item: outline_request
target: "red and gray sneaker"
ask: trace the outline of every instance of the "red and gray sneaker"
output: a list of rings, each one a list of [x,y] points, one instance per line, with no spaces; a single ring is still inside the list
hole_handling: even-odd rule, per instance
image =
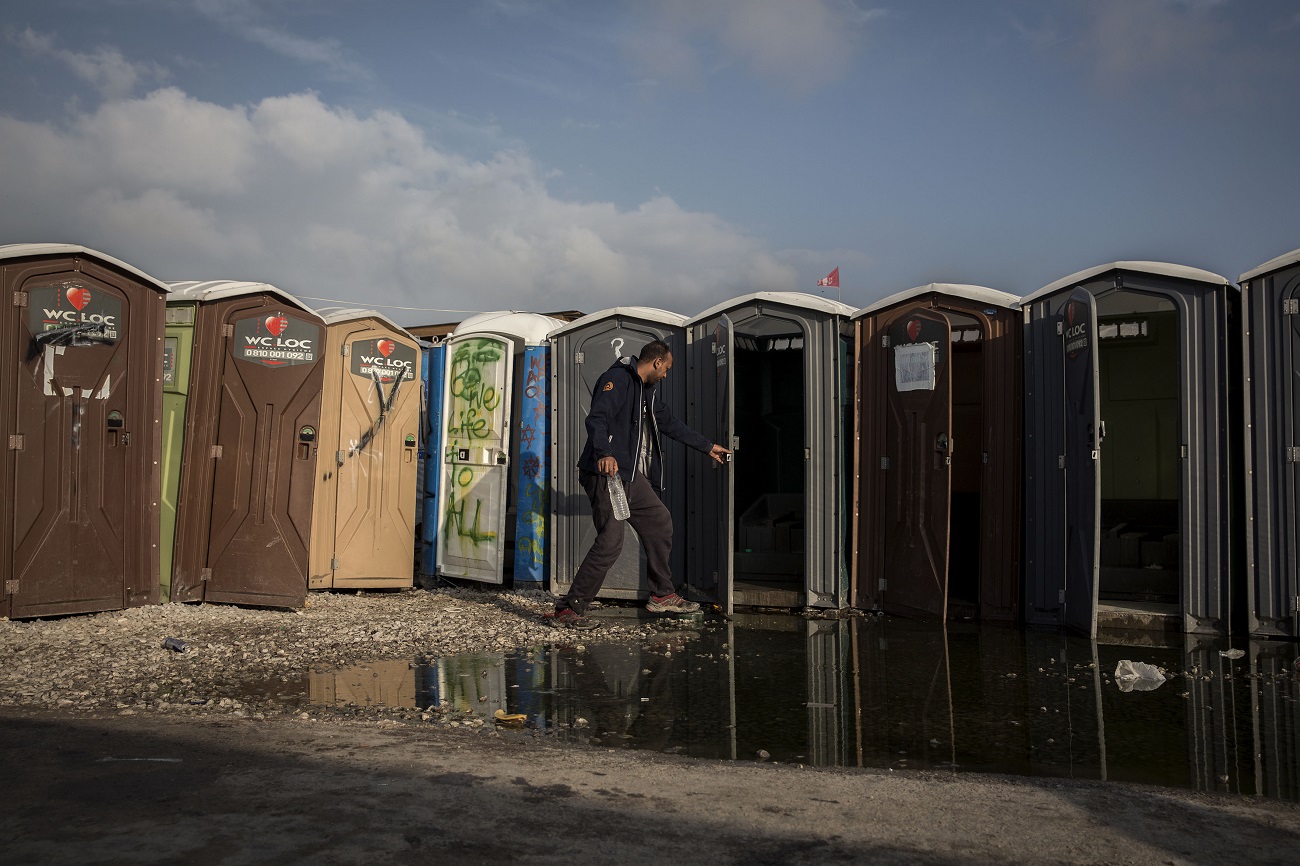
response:
[[[549,625],[556,628],[564,628],[580,630],[588,630],[598,628],[599,624],[591,620],[569,608],[563,608],[544,615],[543,620]]]
[[[674,592],[662,597],[652,595],[646,607],[647,611],[654,613],[664,613],[683,614],[694,613],[700,611],[700,605],[682,598],[681,596]]]

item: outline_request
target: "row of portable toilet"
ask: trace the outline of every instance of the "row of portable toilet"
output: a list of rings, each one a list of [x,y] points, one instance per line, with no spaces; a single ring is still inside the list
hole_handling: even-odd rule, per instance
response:
[[[694,428],[737,452],[723,469],[669,441],[666,499],[678,528],[673,567],[697,596],[719,604],[879,609],[904,614],[1063,626],[1091,635],[1101,626],[1295,637],[1300,606],[1296,556],[1296,308],[1300,290],[1299,250],[1242,276],[1240,290],[1218,274],[1159,262],[1117,262],[1075,273],[1025,298],[973,285],[931,284],[883,299],[860,311],[803,293],[756,294],[732,300],[689,319],[665,311],[627,306],[590,314],[551,333],[553,421],[551,586],[563,592],[595,533],[575,469],[592,383],[612,363],[652,339],[666,340],[680,360],[662,387],[668,404]],[[649,586],[631,527],[621,557],[602,588],[605,598],[644,598]]]
[[[0,482],[10,516],[0,523],[4,592],[0,615],[18,618],[110,610],[167,600],[301,606],[308,588],[409,586],[412,580],[423,389],[421,346],[405,331],[372,310],[313,309],[270,284],[244,282],[164,283],[110,256],[75,245],[31,244],[0,247],[4,291],[3,348],[7,358],[0,403],[8,439]]]
[[[422,574],[566,587],[593,534],[575,466],[592,384],[605,368],[653,338],[668,341],[680,362],[661,388],[674,413],[736,454],[724,469],[668,441],[666,498],[679,528],[673,566],[697,594],[720,604],[862,608],[1077,628],[1158,622],[1184,631],[1224,631],[1244,595],[1252,634],[1296,634],[1294,337],[1300,250],[1242,276],[1240,292],[1220,276],[1172,265],[1121,261],[1072,275],[1024,299],[972,285],[929,284],[858,310],[806,293],[760,293],[731,300],[690,319],[660,310],[622,306],[567,323],[534,314],[482,314],[430,347],[370,310],[315,310],[262,283],[167,284],[83,247],[40,245],[0,249],[9,311],[4,344],[20,372],[3,383],[9,446],[2,481],[15,518],[2,526],[6,615],[33,616],[120,607],[164,597],[294,605],[311,588],[410,585],[414,527],[422,522]],[[627,543],[603,594],[630,599],[648,591],[637,543]],[[426,453],[420,504],[414,492],[422,452]],[[168,520],[126,520],[126,514],[169,514]]]

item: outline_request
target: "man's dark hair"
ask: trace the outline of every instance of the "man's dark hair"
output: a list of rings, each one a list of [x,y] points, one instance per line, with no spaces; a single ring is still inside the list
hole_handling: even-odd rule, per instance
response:
[[[638,356],[638,360],[644,362],[651,362],[665,358],[671,353],[671,349],[664,341],[658,340],[653,340],[645,345]]]

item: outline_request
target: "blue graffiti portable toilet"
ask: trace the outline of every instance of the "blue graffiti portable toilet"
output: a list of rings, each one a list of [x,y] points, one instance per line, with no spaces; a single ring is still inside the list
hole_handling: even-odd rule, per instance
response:
[[[1098,627],[1219,633],[1228,629],[1233,551],[1232,512],[1240,433],[1229,421],[1238,409],[1230,398],[1239,366],[1239,292],[1225,278],[1206,271],[1167,263],[1126,261],[1097,266],[1057,281],[1022,299],[1025,328],[1025,622],[1062,626],[1095,637]]]
[[[506,311],[480,314],[463,321],[446,340],[436,559],[438,575],[501,584],[509,570],[516,582],[542,583],[546,570],[547,493],[549,357],[546,335],[561,325],[561,320],[539,314]]]
[[[427,374],[425,401],[426,415],[423,429],[425,458],[423,463],[420,484],[421,533],[420,540],[419,574],[423,577],[431,577],[437,574],[436,553],[438,526],[437,500],[442,468],[441,454],[443,397],[445,380],[445,341],[439,339],[429,343],[425,351]]]
[[[730,612],[733,605],[791,607],[846,608],[850,600],[849,538],[852,455],[852,391],[849,385],[853,352],[852,307],[815,295],[797,292],[760,292],[726,301],[692,318],[686,325],[691,378],[687,422],[693,429],[736,452],[731,462],[721,468],[704,454],[688,454],[688,578],[692,592]]]
[[[1245,507],[1247,516],[1246,563],[1247,625],[1252,635],[1294,638],[1300,636],[1300,468],[1300,374],[1300,248],[1263,264],[1238,278],[1242,292],[1245,351],[1247,490]]]
[[[678,419],[686,420],[686,377],[685,316],[649,307],[617,307],[585,315],[552,332],[552,462],[551,471],[552,503],[551,588],[558,595],[568,591],[575,573],[595,539],[590,503],[580,484],[577,463],[586,439],[585,421],[590,408],[592,390],[600,376],[622,357],[638,355],[644,345],[653,340],[663,340],[673,349],[676,373],[658,385],[660,397]],[[676,536],[670,565],[679,580],[685,575],[686,495],[686,449],[667,436],[661,438],[664,451],[664,497],[673,519]],[[625,599],[648,598],[650,590],[644,556],[635,529],[625,524],[625,538],[620,557],[608,573],[598,596]]]

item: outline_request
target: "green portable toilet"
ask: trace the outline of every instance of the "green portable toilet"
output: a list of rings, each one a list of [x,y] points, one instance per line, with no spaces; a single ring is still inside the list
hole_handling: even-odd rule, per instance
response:
[[[182,457],[182,448],[193,344],[196,302],[167,305],[162,369],[163,399],[161,476],[160,597],[164,603],[170,600],[177,503]]]

